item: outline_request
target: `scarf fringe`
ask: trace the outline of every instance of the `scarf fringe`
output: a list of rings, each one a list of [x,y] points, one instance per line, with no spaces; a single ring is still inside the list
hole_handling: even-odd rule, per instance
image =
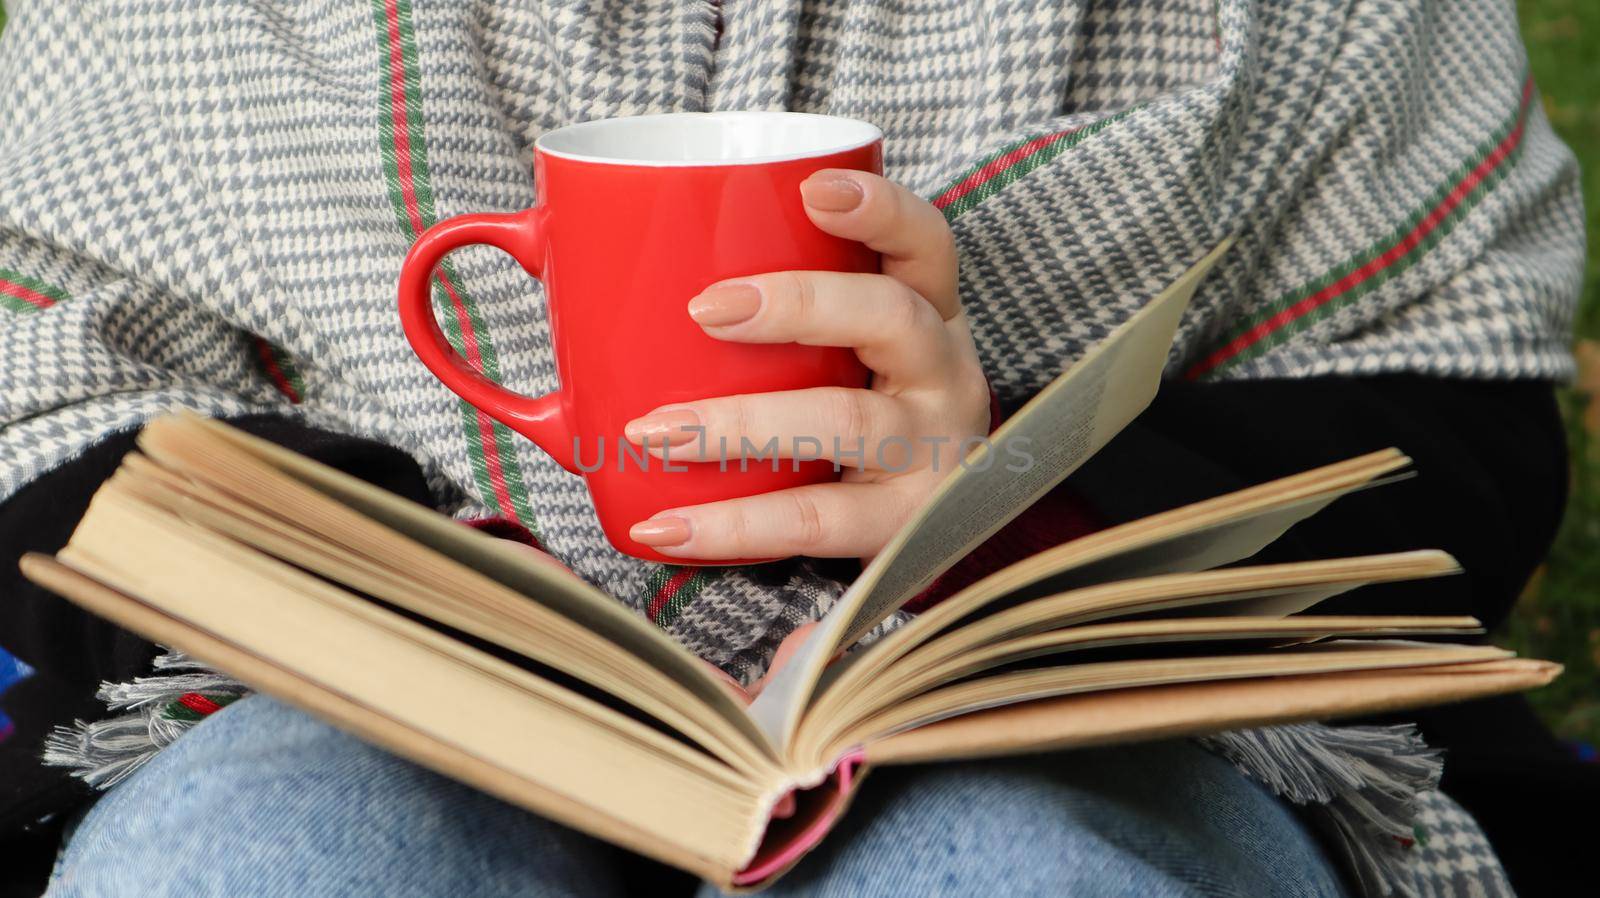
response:
[[[185,696],[200,695],[213,705],[227,704],[248,692],[242,684],[177,651],[170,651],[154,659],[153,667],[164,674],[138,678],[126,684],[103,683],[96,695],[112,710],[129,712],[104,720],[89,722],[77,719],[72,725],[56,727],[45,739],[42,760],[45,765],[70,768],[72,774],[97,789],[107,789],[126,778],[210,712],[174,713],[173,709]]]
[[[1311,722],[1228,732],[1199,739],[1201,744],[1232,762],[1239,769],[1285,799],[1299,805],[1315,807],[1317,819],[1341,851],[1363,895],[1416,897],[1414,848],[1421,793],[1436,791],[1443,766],[1442,752],[1427,746],[1413,725],[1334,727]]]
[[[1284,799],[1311,809],[1342,852],[1364,895],[1416,897],[1413,845],[1420,793],[1435,790],[1443,767],[1440,752],[1427,746],[1413,726],[1335,727],[1311,723],[1225,732],[1196,740]],[[110,719],[59,727],[46,739],[43,763],[72,769],[72,774],[97,789],[108,789],[127,777],[205,717],[206,712],[173,713],[184,697],[198,694],[217,707],[249,692],[237,681],[175,650],[155,658],[156,675],[121,684],[104,683],[98,694],[111,710],[126,712]]]

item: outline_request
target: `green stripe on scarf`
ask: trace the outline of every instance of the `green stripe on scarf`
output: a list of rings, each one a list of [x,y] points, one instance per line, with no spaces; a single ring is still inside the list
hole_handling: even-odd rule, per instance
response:
[[[1080,128],[1031,136],[1008,145],[981,160],[955,178],[931,200],[941,210],[949,222],[953,221],[1013,183],[1140,108],[1135,106]]]
[[[39,311],[70,299],[70,295],[61,287],[12,269],[0,267],[0,308],[19,313]]]
[[[1285,293],[1234,330],[1220,347],[1187,371],[1189,380],[1209,376],[1259,357],[1410,269],[1454,230],[1455,226],[1506,177],[1520,159],[1526,119],[1533,93],[1531,80],[1525,80],[1520,105],[1474,148],[1473,152],[1388,234],[1328,272]]]
[[[410,0],[372,0],[372,8],[382,53],[384,82],[383,105],[378,124],[389,199],[401,229],[413,237],[437,221],[427,149],[420,69]],[[468,441],[469,461],[481,496],[486,503],[538,533],[510,430],[461,400],[462,427]],[[464,289],[454,266],[446,259],[437,277],[436,301],[444,308],[443,323],[447,339],[466,360],[492,380],[499,381],[501,374],[487,324],[476,302]]]

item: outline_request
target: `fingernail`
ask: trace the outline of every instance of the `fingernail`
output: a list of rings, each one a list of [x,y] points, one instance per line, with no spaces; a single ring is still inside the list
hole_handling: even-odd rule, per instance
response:
[[[630,538],[637,542],[654,547],[676,546],[687,541],[690,535],[689,523],[685,518],[673,516],[651,518],[633,525],[629,532]]]
[[[688,313],[694,321],[703,326],[727,326],[749,320],[759,311],[762,301],[761,291],[752,284],[744,283],[717,284],[692,299],[688,305]]]
[[[864,194],[860,184],[847,176],[838,175],[822,176],[814,176],[803,182],[800,187],[804,201],[809,205],[819,210],[833,212],[844,212],[856,208],[861,202]]]
[[[632,420],[625,425],[624,434],[632,443],[641,444],[648,438],[653,445],[659,446],[663,443],[674,446],[691,441],[697,437],[699,428],[701,422],[697,414],[691,409],[677,408],[659,410]]]

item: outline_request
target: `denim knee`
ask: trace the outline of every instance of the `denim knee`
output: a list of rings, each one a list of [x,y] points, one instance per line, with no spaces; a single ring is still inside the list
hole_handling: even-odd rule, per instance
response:
[[[272,700],[252,696],[212,716],[104,797],[84,818],[68,843],[50,896],[252,896],[621,895],[630,856],[379,751]],[[1184,741],[1037,757],[881,770],[868,777],[856,806],[833,837],[768,894],[817,896],[944,895],[1337,896],[1341,886],[1310,835],[1288,809],[1225,763]]]
[[[49,896],[251,896],[558,895],[622,894],[616,878],[618,851],[397,758],[263,696],[242,700],[208,718],[107,794],[84,817],[68,842]]]
[[[857,804],[834,835],[769,894],[781,896],[975,895],[1192,896],[1335,896],[1343,894],[1339,879],[1304,826],[1288,808],[1223,762],[1185,741],[1034,757],[880,770],[868,777]]]

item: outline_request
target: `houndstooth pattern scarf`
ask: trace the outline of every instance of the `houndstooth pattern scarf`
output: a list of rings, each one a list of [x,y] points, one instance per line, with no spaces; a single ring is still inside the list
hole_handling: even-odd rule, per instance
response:
[[[399,261],[420,229],[447,215],[530,205],[531,142],[547,128],[594,117],[674,110],[786,108],[863,117],[886,131],[887,173],[940,205],[959,239],[963,296],[988,375],[1004,400],[1034,392],[1227,232],[1240,240],[1187,315],[1168,371],[1171,377],[1265,377],[1406,370],[1498,378],[1568,375],[1567,326],[1582,271],[1581,209],[1572,156],[1551,134],[1529,83],[1513,12],[1505,3],[1339,2],[850,2],[835,0],[736,2],[250,2],[21,3],[0,42],[0,284],[0,346],[0,499],[103,435],[180,405],[218,416],[279,411],[400,446],[417,456],[452,507],[522,520],[573,570],[652,617],[691,648],[745,679],[758,674],[776,640],[838,595],[840,586],[803,562],[740,571],[652,565],[620,555],[604,541],[582,481],[452,396],[416,362],[399,330],[393,290]],[[443,320],[489,375],[533,395],[556,387],[541,290],[507,257],[479,247],[455,254],[438,290]]]
[[[958,237],[964,300],[990,381],[1006,401],[1034,392],[1226,233],[1239,240],[1187,313],[1167,371],[1171,378],[1249,378],[1404,371],[1491,378],[1568,376],[1567,330],[1581,275],[1583,242],[1576,168],[1539,108],[1510,4],[1459,0],[1033,0],[978,5],[957,0],[518,0],[503,2],[136,0],[96,3],[12,1],[0,61],[0,499],[101,437],[178,406],[217,416],[275,412],[398,445],[417,457],[448,510],[520,520],[572,569],[654,620],[691,649],[747,681],[762,671],[778,639],[836,599],[842,587],[808,560],[741,570],[651,565],[619,554],[604,541],[583,483],[448,392],[415,361],[399,330],[393,289],[400,259],[421,229],[451,214],[529,206],[531,143],[547,129],[594,117],[681,110],[788,109],[858,116],[886,131],[886,173],[936,202]],[[440,313],[457,345],[490,376],[531,395],[557,386],[540,289],[510,259],[480,247],[456,254],[438,279]]]

